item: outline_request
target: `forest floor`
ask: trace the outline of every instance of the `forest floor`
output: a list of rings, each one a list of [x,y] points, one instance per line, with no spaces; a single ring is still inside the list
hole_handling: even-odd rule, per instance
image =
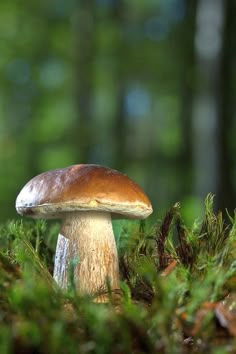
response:
[[[114,294],[107,289],[108,302],[104,304],[95,303],[92,297],[77,295],[72,281],[66,293],[58,289],[52,278],[53,261],[58,225],[43,222],[11,221],[0,227],[0,353],[43,353],[57,354],[92,353],[96,354],[157,353],[212,353],[217,354],[236,353],[236,217],[228,215],[228,219],[224,222],[221,211],[215,214],[213,210],[213,198],[210,194],[205,200],[205,214],[203,220],[196,221],[190,229],[185,226],[181,216],[181,209],[179,204],[174,205],[166,214],[163,220],[158,221],[153,225],[142,223],[129,222],[116,230],[116,236],[119,254],[121,285],[120,294]],[[73,266],[70,271],[73,279]]]

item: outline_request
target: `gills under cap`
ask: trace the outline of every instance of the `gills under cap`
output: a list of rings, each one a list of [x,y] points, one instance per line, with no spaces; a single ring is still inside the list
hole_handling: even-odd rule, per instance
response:
[[[62,217],[63,212],[82,211],[103,211],[112,213],[116,216],[122,216],[126,218],[139,219],[147,218],[152,212],[152,206],[147,196],[138,185],[127,176],[115,170],[98,165],[86,164],[80,164],[61,169],[52,170],[41,174],[33,178],[23,187],[16,200],[16,209],[19,214],[34,217],[53,218]]]

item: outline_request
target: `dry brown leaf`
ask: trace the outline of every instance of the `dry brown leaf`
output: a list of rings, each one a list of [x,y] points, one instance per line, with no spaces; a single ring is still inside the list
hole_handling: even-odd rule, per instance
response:
[[[177,264],[177,260],[173,260],[163,271],[161,274],[161,276],[168,276],[171,271],[175,268]]]

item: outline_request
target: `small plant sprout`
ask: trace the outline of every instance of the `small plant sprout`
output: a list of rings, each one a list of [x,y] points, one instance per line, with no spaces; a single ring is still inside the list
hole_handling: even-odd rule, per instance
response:
[[[61,288],[68,288],[69,279],[68,268],[75,259],[79,260],[74,265],[74,283],[77,291],[81,294],[96,294],[105,289],[108,280],[112,291],[119,289],[119,271],[117,251],[112,225],[111,218],[144,219],[152,213],[152,207],[150,201],[138,185],[125,175],[111,169],[97,165],[87,165],[75,165],[62,169],[52,170],[41,174],[29,181],[21,191],[16,200],[16,209],[19,214],[37,218],[61,218],[62,222],[58,238],[55,258],[54,273],[54,278]]]

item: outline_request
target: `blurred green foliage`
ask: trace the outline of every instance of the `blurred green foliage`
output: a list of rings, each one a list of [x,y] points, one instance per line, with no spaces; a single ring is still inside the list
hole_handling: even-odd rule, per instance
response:
[[[112,0],[82,1],[44,0],[37,2],[0,0],[0,50],[1,54],[0,65],[0,221],[15,216],[15,199],[22,186],[32,177],[48,169],[58,168],[77,163],[98,163],[120,170],[136,180],[146,191],[154,205],[161,213],[174,202],[181,200],[187,219],[192,222],[195,209],[203,209],[195,190],[195,172],[193,144],[195,140],[194,129],[191,122],[192,100],[195,91],[199,90],[204,81],[198,74],[194,57],[194,47],[196,31],[196,9],[199,4],[197,0],[118,1]],[[233,179],[234,146],[232,133],[229,138],[230,151],[225,160],[228,164],[226,168],[218,167]],[[222,91],[230,97],[234,97],[235,76],[229,72],[228,76],[222,71],[226,88]],[[229,185],[231,192],[219,191],[219,199],[223,194],[226,199],[222,207],[232,207],[233,195],[230,183],[225,178],[220,187]],[[224,51],[232,61],[234,47],[227,36]],[[229,9],[225,15],[230,34],[235,33],[235,19],[228,20],[227,13],[234,12]],[[232,132],[235,124],[226,120],[225,127]],[[224,138],[217,146],[227,140],[219,121],[219,130]],[[211,175],[212,181],[218,180],[216,175]],[[208,192],[214,192],[211,182]],[[230,105],[226,104],[231,117]],[[201,136],[196,137],[202,145]]]
[[[129,174],[141,184],[156,203],[164,208],[174,198],[179,198],[179,184],[174,179],[172,165],[183,148],[182,134],[180,81],[186,66],[191,16],[187,16],[188,6],[182,1],[166,4],[162,1],[133,2],[97,1],[43,1],[38,3],[11,1],[1,1],[0,8],[1,53],[0,66],[1,95],[0,100],[0,162],[2,167],[0,173],[0,218],[4,220],[15,215],[14,206],[16,195],[28,179],[43,171],[76,163],[98,163],[119,169]],[[183,179],[188,178],[187,174],[179,171]]]

